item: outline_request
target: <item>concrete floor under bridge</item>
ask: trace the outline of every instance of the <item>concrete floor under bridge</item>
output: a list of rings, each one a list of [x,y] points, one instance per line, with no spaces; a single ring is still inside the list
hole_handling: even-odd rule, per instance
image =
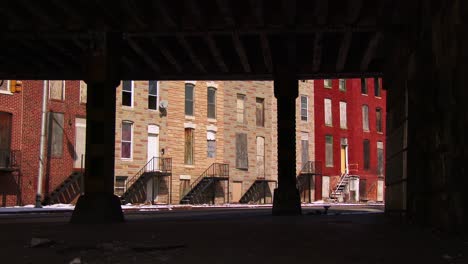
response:
[[[88,85],[85,194],[81,196],[71,219],[71,223],[110,223],[123,222],[124,218],[118,198],[113,195],[115,106],[115,89],[121,79],[194,80],[274,80],[274,90],[278,103],[278,182],[272,211],[274,215],[290,215],[290,218],[272,218],[270,233],[260,233],[266,238],[273,235],[278,241],[284,233],[294,232],[297,244],[329,236],[301,217],[299,194],[295,186],[295,155],[288,155],[295,144],[294,102],[298,94],[297,81],[301,79],[365,77],[383,77],[388,99],[386,193],[386,214],[420,224],[458,233],[466,231],[468,212],[467,142],[465,135],[468,124],[466,105],[468,94],[467,33],[468,4],[463,0],[433,1],[398,1],[388,0],[366,1],[287,0],[257,1],[118,1],[110,5],[100,2],[41,1],[40,6],[37,2],[5,0],[1,5],[6,18],[0,37],[1,79],[83,79]],[[211,240],[204,235],[202,227],[193,239],[218,247],[225,243],[224,251],[250,247],[252,241],[236,244],[220,235]],[[131,229],[145,226],[134,226],[128,216],[126,225],[108,225],[106,229],[118,228],[124,231],[121,237],[132,236]],[[330,241],[330,249],[343,250],[346,240],[353,246],[351,236],[344,240]],[[344,233],[361,227],[339,222],[331,225],[339,226]],[[380,224],[383,232],[388,232],[383,216],[368,216]],[[378,229],[368,244],[375,248],[380,238]],[[76,233],[85,227],[71,225],[65,228]],[[268,245],[273,239],[259,239],[256,246]],[[301,251],[291,250],[291,254],[306,254],[312,261],[315,255]],[[423,239],[418,243],[408,244],[406,249],[424,246]],[[171,230],[179,233],[177,223],[172,223]],[[310,227],[318,233],[301,232]],[[427,249],[420,257],[435,253]],[[185,235],[171,237],[175,242]],[[413,241],[399,238],[400,243]],[[252,222],[252,233],[255,229],[256,222]],[[213,220],[212,225],[223,225]]]

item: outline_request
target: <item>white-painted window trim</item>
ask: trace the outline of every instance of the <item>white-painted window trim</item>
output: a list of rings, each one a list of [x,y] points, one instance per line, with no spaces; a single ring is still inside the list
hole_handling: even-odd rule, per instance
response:
[[[301,95],[300,98],[300,116],[301,118],[300,118],[302,122],[308,122],[309,120],[309,112],[308,114],[309,108],[309,99],[307,95]],[[306,109],[306,114],[305,116],[306,120],[302,120],[302,110],[303,110],[302,105],[302,100],[303,96],[306,100],[306,106],[305,111]]]
[[[122,97],[121,100],[121,106],[125,108],[133,108],[134,106],[134,86],[135,84],[133,80],[130,80],[131,84],[131,92],[130,90],[131,96],[131,106],[123,105],[122,102]],[[124,92],[123,87],[123,80],[122,83],[122,92],[121,90],[122,94]],[[127,92],[129,91],[124,91]]]
[[[123,123],[127,123],[131,125],[130,127],[131,129],[131,133],[130,150],[130,156],[129,158],[125,158],[121,157],[122,160],[127,161],[132,161],[133,159],[133,150],[134,132],[134,122],[130,120],[123,120],[121,124],[121,154],[122,152],[122,143],[124,142],[123,138],[123,133],[122,131],[123,127]],[[127,141],[126,141],[125,142],[129,142]]]
[[[148,110],[157,112],[158,111],[159,111],[160,94],[160,81],[156,81],[157,85],[156,92],[156,109],[149,109],[148,107]],[[150,95],[149,90],[150,81],[155,81],[153,80],[148,80],[148,97],[153,96],[155,95]],[[133,95],[132,98],[133,100]],[[133,102],[132,103],[133,105]]]

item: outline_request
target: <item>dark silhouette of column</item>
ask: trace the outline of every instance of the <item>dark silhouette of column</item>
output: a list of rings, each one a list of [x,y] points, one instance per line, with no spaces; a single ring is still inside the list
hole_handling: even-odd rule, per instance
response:
[[[297,215],[301,214],[301,208],[299,191],[296,187],[296,123],[295,116],[296,110],[296,99],[298,95],[298,81],[293,74],[289,71],[288,66],[284,68],[280,68],[276,71],[274,79],[274,94],[277,99],[278,137],[278,188],[274,189],[273,215]]]
[[[87,86],[86,146],[84,184],[84,195],[80,196],[71,219],[71,223],[101,223],[122,222],[124,219],[119,198],[114,195],[115,129],[116,107],[116,88],[120,82],[118,71],[121,34],[109,33],[103,33],[96,38],[98,48],[88,57],[86,72],[88,79],[85,79]]]

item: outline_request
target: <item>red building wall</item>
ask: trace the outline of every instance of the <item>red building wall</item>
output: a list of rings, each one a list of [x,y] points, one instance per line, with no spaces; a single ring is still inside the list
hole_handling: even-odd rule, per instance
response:
[[[23,88],[21,92],[10,95],[0,94],[0,111],[12,112],[13,116],[12,137],[11,149],[21,151],[21,165],[19,173],[19,183],[16,173],[5,173],[0,174],[0,206],[10,206],[20,204],[34,204],[37,187],[37,180],[39,165],[39,155],[43,85],[44,81],[23,81]],[[67,178],[73,170],[74,151],[75,139],[75,117],[85,117],[86,112],[85,108],[85,104],[81,104],[79,99],[80,93],[80,88],[79,81],[65,81],[65,101],[48,100],[48,111],[64,113],[63,155],[59,158],[47,158],[47,140],[45,149],[46,153],[43,182],[43,196],[51,192]],[[10,184],[14,181],[15,184]]]
[[[338,179],[341,174],[341,138],[347,138],[348,144],[348,164],[358,164],[358,170],[352,173],[359,175],[360,179],[366,180],[368,200],[376,200],[377,196],[377,141],[383,142],[384,152],[385,154],[386,104],[386,91],[381,88],[381,97],[376,97],[374,93],[374,78],[366,79],[368,90],[367,95],[361,94],[361,79],[346,79],[346,91],[339,91],[339,79],[332,80],[332,89],[324,88],[324,80],[316,80],[314,86],[315,114],[315,140],[316,144],[315,159],[323,162],[323,175],[330,176],[330,188],[334,188]],[[333,135],[333,167],[325,167],[325,135]],[[329,97],[332,101],[332,126],[325,126],[325,120],[324,99]],[[370,167],[367,171],[363,169],[364,156],[363,153],[363,140],[367,138],[370,142]],[[340,128],[340,117],[339,104],[341,100],[347,103],[347,129]],[[362,118],[362,105],[367,104],[369,108],[369,132],[363,131]],[[376,108],[382,109],[382,132],[377,132],[376,127]],[[321,180],[317,182],[317,189],[321,190]],[[316,199],[321,199],[320,190],[316,196]]]

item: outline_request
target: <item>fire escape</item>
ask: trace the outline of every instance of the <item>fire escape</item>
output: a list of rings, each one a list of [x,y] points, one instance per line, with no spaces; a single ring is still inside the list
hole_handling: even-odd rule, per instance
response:
[[[322,163],[319,161],[308,161],[302,168],[298,175],[297,174],[297,179],[296,183],[301,197],[301,201],[304,202],[308,201],[309,203],[312,202],[312,191],[315,187],[314,176],[318,175],[322,175]]]

